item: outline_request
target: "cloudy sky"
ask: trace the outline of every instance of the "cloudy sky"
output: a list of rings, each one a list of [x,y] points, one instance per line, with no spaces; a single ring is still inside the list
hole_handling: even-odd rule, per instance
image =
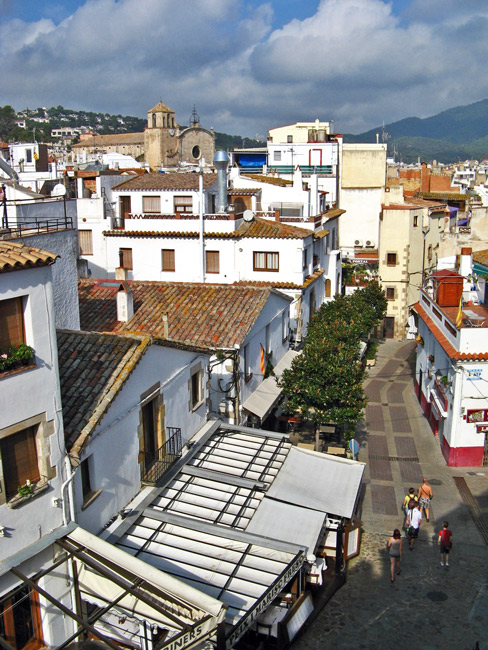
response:
[[[203,126],[227,133],[263,137],[269,128],[297,121],[334,120],[335,132],[357,133],[410,116],[427,117],[446,109],[488,98],[488,4],[487,0],[199,0],[0,0],[0,67],[2,74],[0,105],[11,104],[16,110],[61,104],[65,107],[144,117],[160,99],[175,111],[178,123],[187,124],[195,103]]]

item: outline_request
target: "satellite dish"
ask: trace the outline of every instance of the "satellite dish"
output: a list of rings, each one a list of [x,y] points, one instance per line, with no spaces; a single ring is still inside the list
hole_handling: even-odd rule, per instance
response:
[[[253,214],[252,210],[248,209],[246,209],[243,214],[243,217],[244,221],[248,222],[253,220]]]
[[[66,193],[66,188],[63,184],[59,183],[53,187],[53,188],[51,192],[51,196],[58,197],[64,196]]]

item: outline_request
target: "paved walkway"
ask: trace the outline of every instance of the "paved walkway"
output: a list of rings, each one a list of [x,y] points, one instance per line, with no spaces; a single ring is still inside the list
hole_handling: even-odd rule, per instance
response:
[[[360,557],[350,561],[347,582],[293,645],[293,650],[333,648],[339,650],[392,648],[396,650],[472,650],[477,640],[481,650],[488,649],[488,468],[447,468],[438,443],[422,413],[413,390],[412,368],[414,361],[414,344],[386,341],[379,346],[376,366],[370,369],[365,388],[369,398],[364,422],[358,427],[357,438],[361,446],[358,459],[367,463],[362,511],[363,533]],[[410,552],[405,540],[401,574],[392,585],[390,580],[386,541],[394,528],[401,528],[403,517],[400,506],[408,487],[418,488],[423,476],[428,477],[434,492],[429,524],[424,520],[414,550]],[[448,520],[454,536],[450,567],[441,567],[437,536],[444,519]],[[458,486],[464,484],[464,500]]]

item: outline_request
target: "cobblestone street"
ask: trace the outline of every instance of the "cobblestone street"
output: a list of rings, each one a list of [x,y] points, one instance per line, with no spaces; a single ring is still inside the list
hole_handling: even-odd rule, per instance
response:
[[[369,371],[366,387],[369,401],[364,422],[360,423],[356,436],[361,446],[358,459],[367,463],[362,511],[363,532],[360,556],[349,563],[347,582],[310,624],[293,646],[293,650],[320,649],[380,649],[392,647],[398,650],[429,650],[434,649],[471,650],[477,641],[481,650],[488,648],[487,530],[488,520],[488,468],[447,468],[436,439],[422,414],[414,392],[411,371],[414,344],[386,341],[379,346],[377,365]],[[424,476],[428,477],[434,491],[430,522],[423,521],[414,549],[411,553],[404,537],[401,575],[391,584],[386,543],[394,528],[402,528],[403,518],[400,508],[405,493],[411,485],[416,491]],[[454,532],[450,567],[441,567],[437,536],[445,518]]]

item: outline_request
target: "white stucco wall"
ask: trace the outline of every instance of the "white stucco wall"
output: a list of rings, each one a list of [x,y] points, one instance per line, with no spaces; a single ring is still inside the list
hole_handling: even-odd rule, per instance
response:
[[[56,467],[56,476],[49,480],[49,489],[36,497],[28,499],[15,510],[5,504],[0,506],[0,523],[8,532],[0,546],[0,560],[5,558],[37,540],[45,534],[62,525],[62,509],[53,506],[53,496],[60,496],[60,488],[63,478],[64,449],[57,352],[55,332],[53,287],[51,266],[3,273],[0,285],[0,300],[22,296],[25,304],[24,318],[26,343],[34,347],[36,368],[0,377],[0,436],[12,434],[11,426],[19,425],[19,430],[26,428],[28,419],[40,417],[40,422],[49,422],[54,432],[47,438],[48,465]]]
[[[82,512],[81,507],[83,500],[79,470],[74,480],[76,510],[78,523],[86,529],[96,533],[132,499],[141,488],[141,472],[139,462],[139,447],[138,428],[140,424],[140,396],[159,381],[165,407],[164,426],[181,428],[183,445],[197,432],[206,421],[206,389],[204,402],[193,412],[189,407],[189,386],[191,369],[200,363],[206,374],[208,359],[205,355],[158,345],[151,345],[113,402],[82,453],[82,460],[89,458],[91,487],[93,491],[101,490],[100,495]]]

